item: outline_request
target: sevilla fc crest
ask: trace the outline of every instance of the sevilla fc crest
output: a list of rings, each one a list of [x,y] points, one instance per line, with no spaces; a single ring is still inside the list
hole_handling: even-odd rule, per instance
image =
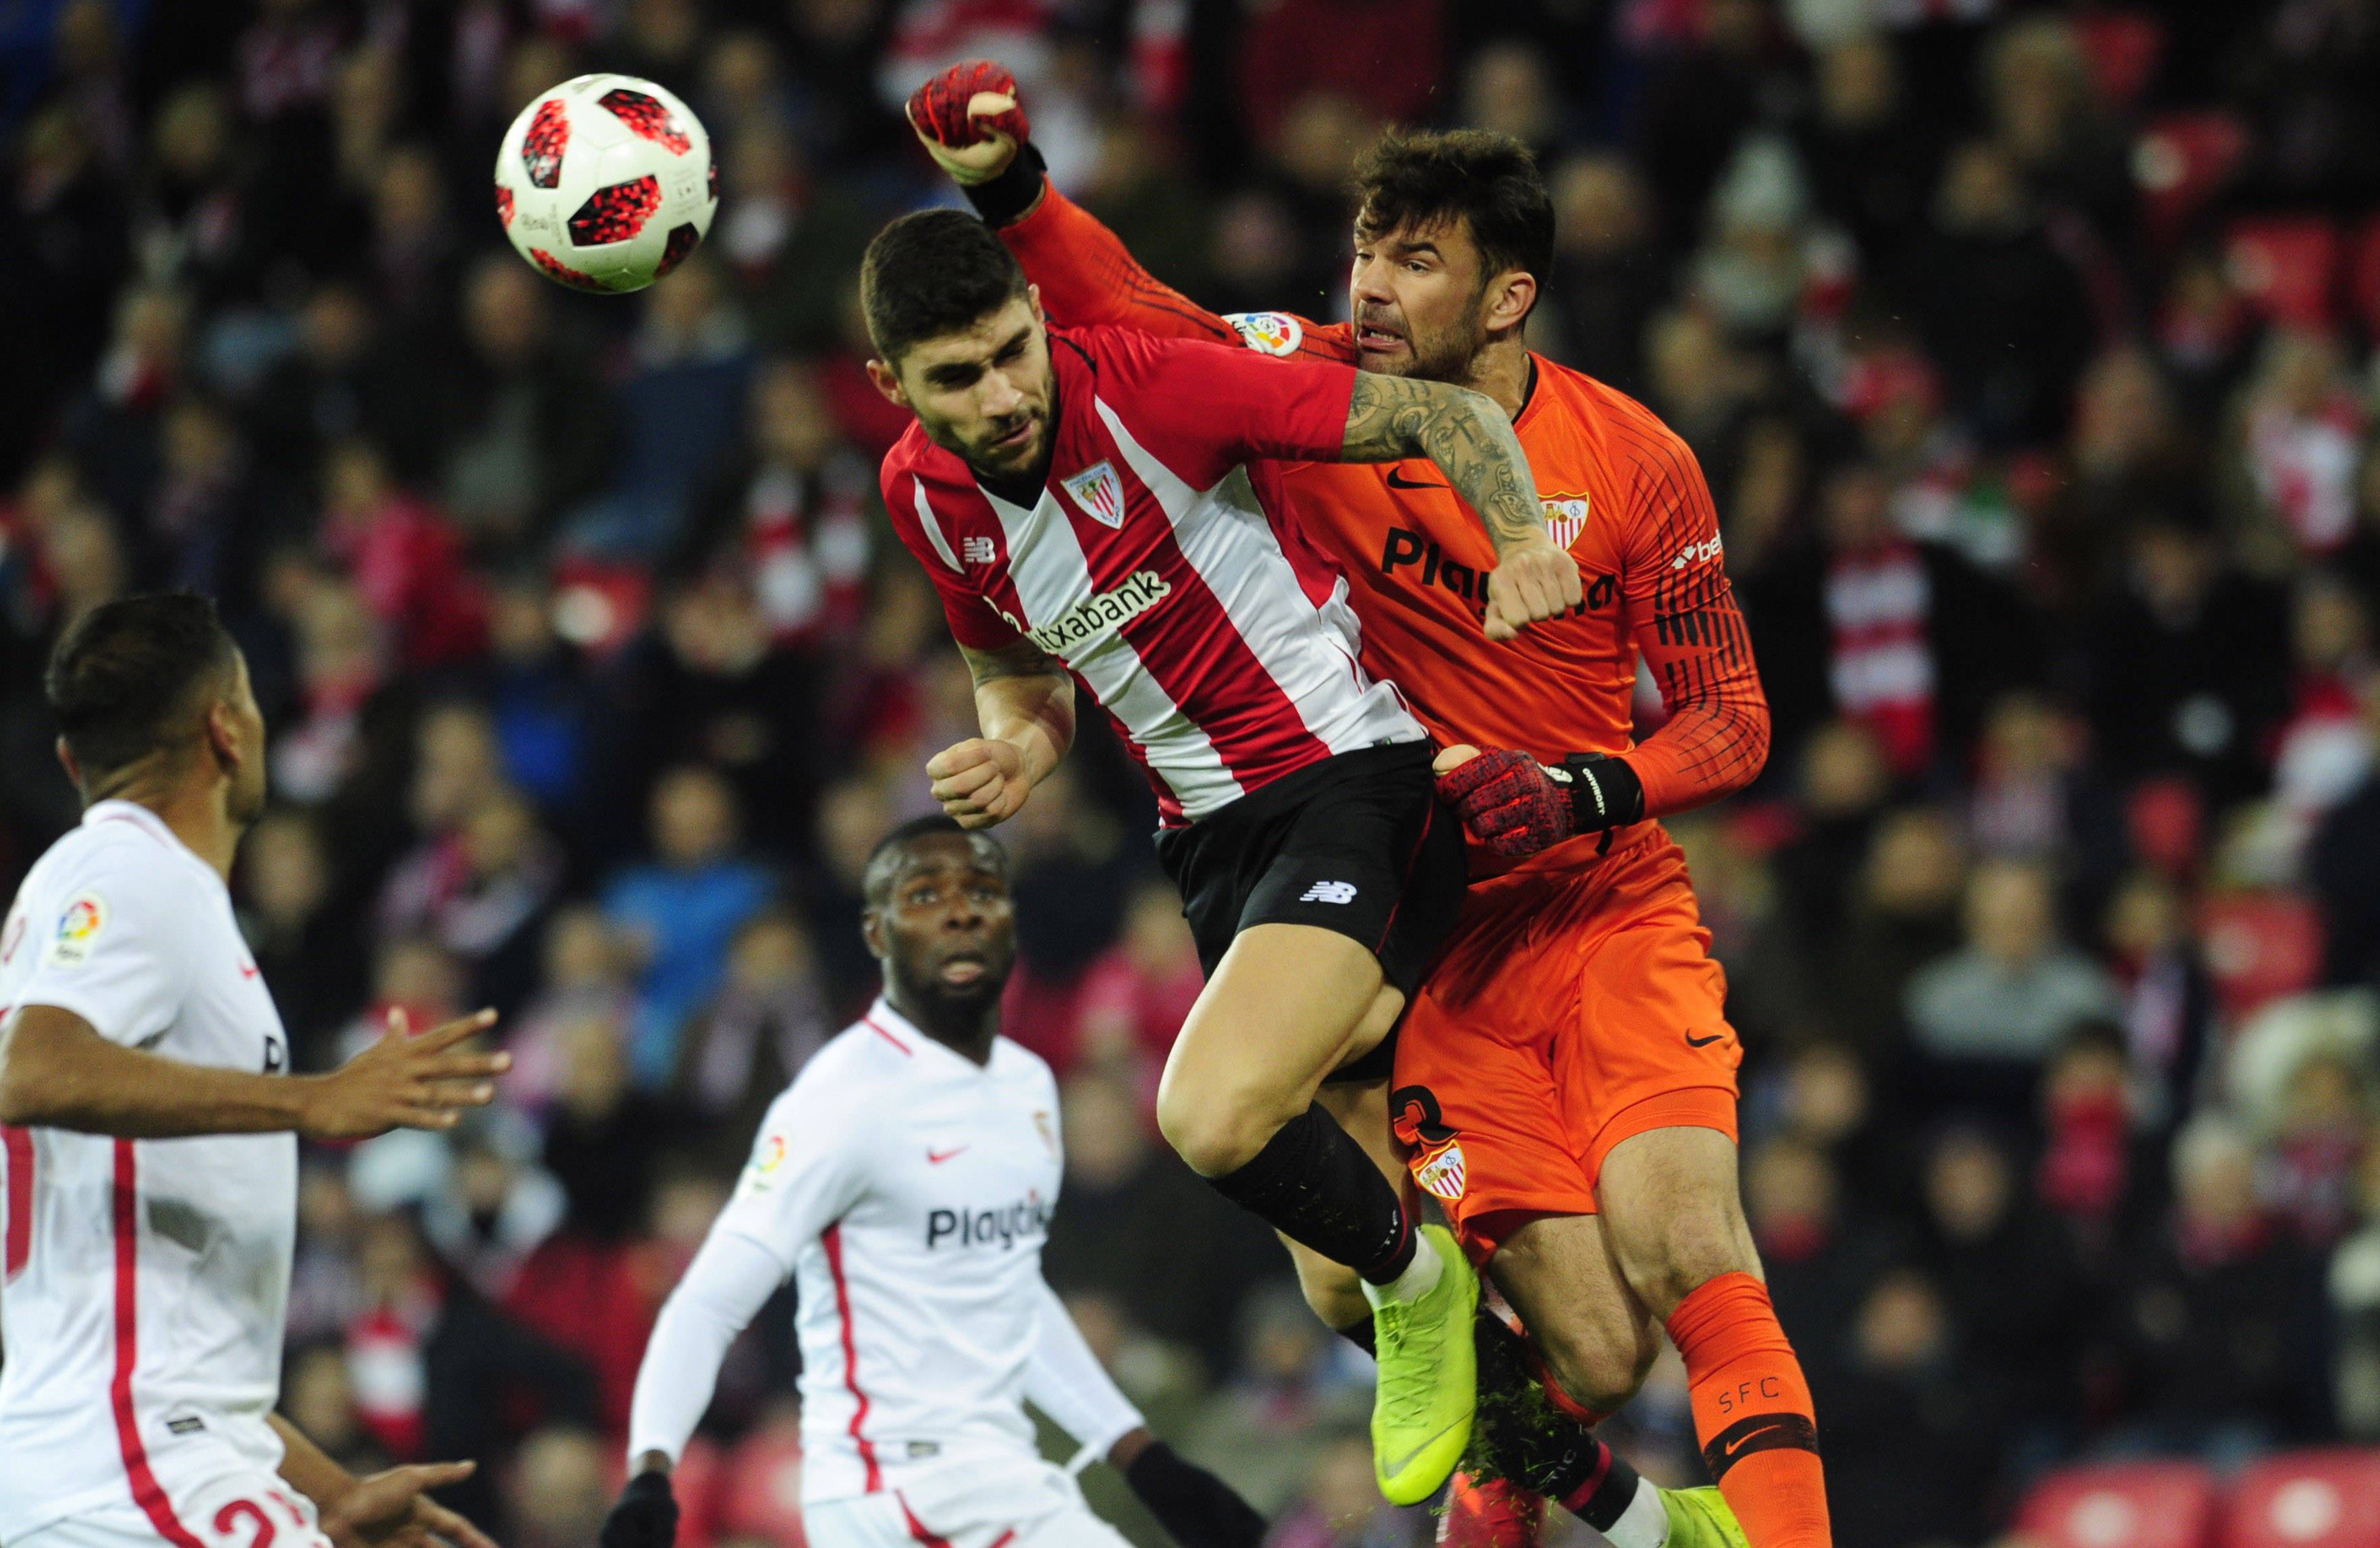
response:
[[[1459,1141],[1450,1140],[1413,1158],[1410,1165],[1416,1182],[1422,1189],[1448,1203],[1459,1202],[1463,1196],[1467,1182],[1466,1159]]]
[[[1583,530],[1589,513],[1589,499],[1584,495],[1541,495],[1541,502],[1548,533],[1557,545],[1566,550],[1575,542]]]
[[[1124,498],[1120,478],[1110,462],[1104,461],[1062,480],[1063,486],[1086,514],[1111,528],[1120,529],[1124,514]]]

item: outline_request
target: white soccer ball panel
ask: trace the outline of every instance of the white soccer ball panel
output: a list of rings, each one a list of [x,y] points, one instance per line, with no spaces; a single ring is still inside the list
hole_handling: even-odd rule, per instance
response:
[[[715,170],[707,131],[683,102],[657,83],[615,74],[592,74],[573,79],[541,94],[518,115],[500,144],[495,168],[495,202],[508,238],[525,260],[562,284],[605,294],[640,290],[682,261],[707,232],[717,208]]]

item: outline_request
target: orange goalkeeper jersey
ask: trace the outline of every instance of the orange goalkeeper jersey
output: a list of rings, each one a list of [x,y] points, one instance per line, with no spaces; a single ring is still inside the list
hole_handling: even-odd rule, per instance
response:
[[[1487,641],[1482,623],[1494,548],[1480,520],[1427,459],[1377,465],[1304,463],[1284,469],[1285,514],[1344,567],[1359,618],[1365,666],[1396,683],[1439,740],[1522,749],[1550,764],[1573,752],[1624,754],[1644,785],[1647,817],[1683,810],[1742,788],[1761,769],[1770,728],[1743,622],[1726,575],[1715,512],[1700,466],[1683,441],[1641,405],[1589,377],[1533,355],[1533,390],[1515,423],[1553,533],[1580,564],[1585,601],[1568,616],[1530,626],[1511,643]],[[1097,219],[1048,187],[1038,206],[1001,232],[1058,324],[1114,323],[1162,333],[1240,342],[1265,353],[1351,362],[1358,357],[1349,324],[1319,325],[1281,312],[1220,317],[1154,280]],[[1633,695],[1639,652],[1658,683],[1670,718],[1640,745],[1633,741]]]

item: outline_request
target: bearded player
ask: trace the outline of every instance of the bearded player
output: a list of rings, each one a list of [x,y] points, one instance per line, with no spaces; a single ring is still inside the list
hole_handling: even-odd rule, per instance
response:
[[[1055,318],[1226,341],[1286,358],[1352,360],[1368,372],[1474,386],[1512,415],[1553,526],[1581,565],[1585,606],[1512,643],[1481,642],[1475,620],[1481,579],[1493,562],[1455,493],[1423,467],[1305,466],[1282,476],[1290,514],[1354,580],[1366,665],[1397,683],[1441,742],[1441,790],[1480,841],[1463,916],[1407,1017],[1389,1102],[1412,1169],[1516,1309],[1546,1360],[1548,1390],[1585,1423],[1627,1401],[1649,1367],[1658,1317],[1685,1358],[1706,1462],[1754,1548],[1820,1548],[1829,1537],[1814,1414],[1803,1375],[1771,1307],[1736,1190],[1736,1041],[1680,852],[1652,819],[1721,797],[1750,781],[1767,757],[1768,721],[1703,476],[1683,442],[1638,404],[1527,350],[1524,332],[1553,247],[1551,205],[1529,153],[1510,139],[1475,132],[1387,136],[1360,163],[1349,324],[1321,325],[1281,313],[1222,319],[1161,285],[1095,220],[1047,185],[1007,73],[979,63],[949,70],[911,100],[918,134],[1023,262]],[[1338,1327],[1359,1325],[1340,1274],[1301,1257],[1309,1300]],[[1669,720],[1640,744],[1631,735],[1638,654],[1660,687]]]
[[[1448,1476],[1471,1437],[1475,1273],[1441,1226],[1416,1226],[1399,1191],[1317,1096],[1324,1084],[1379,1049],[1458,911],[1466,876],[1461,827],[1434,798],[1429,736],[1389,684],[1363,671],[1344,582],[1277,513],[1281,460],[1417,461],[1470,499],[1499,562],[1476,628],[1496,638],[1561,614],[1583,598],[1574,561],[1548,538],[1512,425],[1487,396],[1450,384],[1366,375],[1342,363],[1272,361],[1237,348],[1117,328],[1050,329],[1016,260],[980,221],[954,210],[928,210],[891,222],[863,256],[861,288],[878,390],[918,417],[881,466],[882,494],[894,528],[934,585],[972,675],[980,732],[929,760],[932,794],[970,828],[1013,816],[1069,747],[1077,683],[1104,708],[1158,797],[1157,859],[1179,888],[1208,979],[1170,1055],[1157,1097],[1159,1127],[1194,1171],[1293,1241],[1354,1273],[1378,1341],[1375,1441],[1404,1469]]]

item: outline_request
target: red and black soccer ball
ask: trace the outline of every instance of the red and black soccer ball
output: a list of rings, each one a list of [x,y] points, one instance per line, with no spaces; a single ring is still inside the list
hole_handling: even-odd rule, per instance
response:
[[[706,234],[718,206],[716,172],[707,130],[685,103],[659,84],[631,77],[597,73],[576,78],[542,93],[521,112],[504,139],[495,167],[495,204],[506,236],[525,260],[560,284],[601,294],[643,289],[683,261]]]

